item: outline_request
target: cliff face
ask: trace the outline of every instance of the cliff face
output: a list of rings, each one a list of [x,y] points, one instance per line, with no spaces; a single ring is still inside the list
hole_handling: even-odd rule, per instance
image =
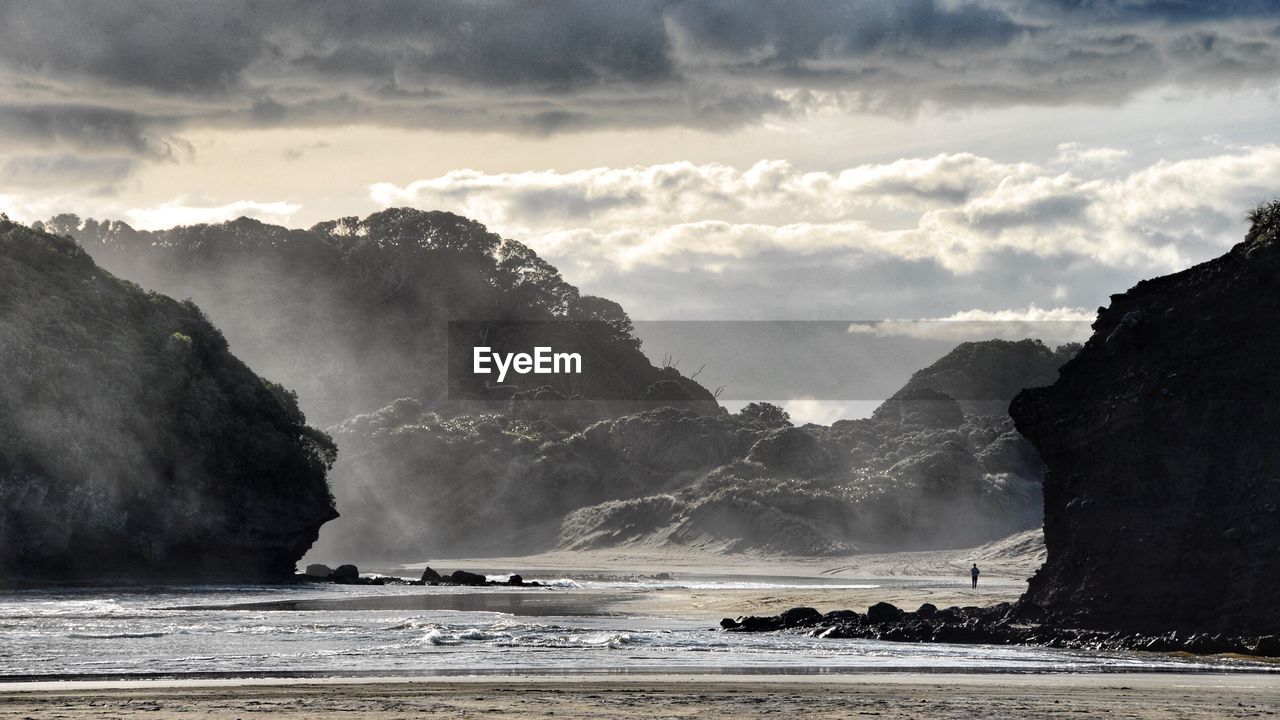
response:
[[[1056,620],[1116,629],[1202,629],[1243,634],[1280,631],[1280,616],[1274,612],[1280,587],[1280,371],[1280,205],[1259,209],[1246,240],[1221,257],[1172,275],[1142,282],[1101,309],[1090,340],[1052,386],[1022,392],[1011,405],[1017,429],[1036,445],[1048,468],[1044,489],[1047,562],[1031,582],[1026,599],[1045,607]]]
[[[307,426],[291,392],[260,378],[229,353],[226,342],[194,305],[144,291],[101,270],[75,242],[4,221],[0,229],[0,580],[246,580],[286,576],[314,541],[322,524],[336,515],[325,477],[336,451],[328,436]]]

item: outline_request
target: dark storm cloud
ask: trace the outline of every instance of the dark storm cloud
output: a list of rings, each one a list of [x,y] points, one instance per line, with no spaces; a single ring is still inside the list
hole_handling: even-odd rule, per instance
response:
[[[31,2],[17,0],[0,4],[0,55],[15,73],[27,72],[72,80],[77,78],[168,93],[202,94],[226,90],[242,82],[244,70],[267,49],[261,29],[248,4],[241,2],[203,2],[196,0],[165,0],[161,2],[129,2],[122,0]]]
[[[740,56],[742,65],[789,67],[826,57],[831,58],[867,56],[883,50],[948,51],[960,48],[1001,46],[1028,30],[1004,12],[974,4],[961,4],[951,7],[928,0],[901,0],[897,2],[815,2],[801,6],[783,1],[744,3],[724,0],[717,2],[678,3],[668,8],[667,15],[694,51],[711,50],[729,57]]]
[[[950,107],[1119,102],[1144,89],[1164,85],[1214,87],[1273,82],[1280,68],[1280,4],[1273,2],[1150,2],[955,0],[849,0],[842,2],[732,2],[547,0],[517,3],[392,0],[378,3],[155,0],[39,3],[0,0],[0,132],[20,138],[127,148],[140,153],[171,154],[166,138],[183,127],[365,124],[546,134],[614,127],[731,127],[823,107],[857,111],[911,113],[923,106]]]
[[[49,155],[20,156],[7,159],[0,163],[0,182],[7,186],[34,188],[63,188],[82,186],[90,186],[102,190],[107,190],[127,177],[136,162],[132,157],[119,157],[84,158],[66,154]]]
[[[139,155],[168,158],[183,149],[180,141],[166,136],[165,132],[175,124],[175,118],[83,104],[31,105],[10,106],[0,100],[0,134],[37,146],[62,144],[81,149],[106,149],[125,150]]]

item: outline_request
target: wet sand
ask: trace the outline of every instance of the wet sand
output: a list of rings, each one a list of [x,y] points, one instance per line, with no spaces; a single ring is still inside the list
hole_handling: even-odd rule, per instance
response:
[[[582,581],[629,576],[639,581],[664,572],[676,585],[709,580],[719,583],[752,582],[792,585],[767,589],[720,588],[704,590],[675,587],[600,594],[600,612],[644,616],[705,620],[713,624],[723,617],[776,614],[793,607],[808,606],[823,611],[850,609],[862,611],[881,600],[912,611],[927,602],[939,606],[985,606],[1017,600],[1044,558],[1038,536],[1026,533],[984,547],[955,550],[883,553],[821,558],[783,558],[709,554],[693,550],[647,547],[583,551],[561,551],[521,557],[443,559],[391,568],[392,573],[415,577],[427,564],[438,570],[462,569],[492,574],[521,573],[526,579],[566,577]],[[967,570],[973,561],[979,563],[984,571],[978,589],[971,589]]]
[[[718,589],[714,590],[682,590],[676,589],[635,593],[629,596],[612,599],[607,607],[623,614],[645,617],[663,617],[717,621],[722,618],[750,615],[775,615],[794,607],[812,607],[822,612],[849,609],[865,612],[868,607],[878,602],[888,602],[907,610],[914,610],[927,601],[939,607],[960,606],[987,606],[1017,600],[1026,587],[1019,585],[988,585],[975,590],[944,585],[921,584],[910,586],[884,586],[869,589],[813,588],[761,590]]]
[[[777,717],[927,719],[1020,718],[1237,718],[1274,717],[1280,710],[1280,678],[1255,675],[1082,674],[1078,675],[902,675],[676,677],[672,676],[459,678],[412,681],[216,681],[176,685],[137,682],[126,685],[65,684],[17,690],[0,686],[0,719],[57,717],[72,720],[95,718],[244,718],[268,716],[283,719],[356,717],[381,720],[429,717],[640,718]]]
[[[249,611],[316,612],[341,610],[374,611],[388,610],[419,611],[439,610],[481,612],[500,612],[529,617],[568,616],[593,616],[619,614],[610,607],[630,599],[633,593],[546,589],[534,588],[516,591],[492,587],[458,588],[450,587],[442,589],[423,587],[411,589],[410,594],[373,596],[336,599],[302,599],[216,605],[184,606],[176,609],[189,610],[226,610]]]
[[[523,617],[590,616],[626,616],[702,620],[714,626],[721,618],[745,615],[773,615],[794,607],[813,607],[823,612],[842,609],[863,610],[881,600],[913,611],[926,601],[941,607],[956,605],[984,606],[1016,600],[1022,589],[1014,585],[991,585],[975,590],[927,582],[908,586],[887,585],[871,588],[822,587],[755,589],[718,588],[701,590],[678,588],[608,591],[537,589],[511,591],[498,588],[471,588],[461,592],[424,588],[404,595],[359,597],[338,599],[302,599],[233,604],[181,607],[186,610],[293,611],[372,610],[501,612]]]

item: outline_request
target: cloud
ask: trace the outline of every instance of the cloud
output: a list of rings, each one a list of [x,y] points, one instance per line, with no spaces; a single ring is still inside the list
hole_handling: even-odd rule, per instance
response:
[[[288,223],[290,217],[302,208],[302,204],[280,201],[272,202],[238,201],[216,206],[203,204],[190,200],[179,199],[155,207],[130,209],[124,212],[130,223],[138,229],[147,230],[163,229],[181,225],[190,225],[204,223],[218,223],[242,217],[249,217],[273,223]]]
[[[781,405],[789,414],[793,423],[798,426],[810,423],[819,425],[828,426],[843,419],[869,418],[882,400],[841,400],[837,401],[802,398],[783,401]],[[733,407],[733,412],[741,409]]]
[[[391,1],[357,5],[331,0],[279,2],[165,0],[0,4],[0,132],[130,148],[139,153],[163,152],[175,133],[190,127],[330,126],[357,123],[402,127],[545,134],[604,128],[692,127],[718,130],[820,111],[911,113],[930,108],[1117,103],[1151,88],[1219,89],[1252,85],[1273,87],[1280,67],[1280,34],[1274,33],[1274,3],[1075,2],[979,0],[847,0],[796,4],[783,0],[746,3],[663,0],[608,2],[577,0],[513,5],[487,0]]]
[[[1040,309],[1034,302],[1024,308],[990,311],[975,309],[960,311],[941,318],[850,323],[847,332],[878,337],[904,337],[959,342],[984,340],[994,338],[1010,340],[1039,339],[1052,344],[1086,341],[1092,333],[1091,325],[1095,317],[1095,313],[1079,308],[1060,307]]]
[[[1162,161],[1127,172],[1111,170],[1112,164],[1078,160],[1115,155],[1107,149],[1068,148],[1076,160],[1069,169],[1004,163],[964,153],[857,167],[837,172],[803,172],[784,162],[762,161],[744,170],[716,164],[677,163],[627,168],[602,168],[566,173],[487,174],[466,170],[403,185],[375,184],[369,192],[375,203],[447,209],[476,218],[551,255],[584,265],[626,270],[644,264],[706,264],[778,251],[800,255],[836,250],[852,259],[865,256],[936,262],[952,273],[976,273],[992,253],[1011,251],[1043,258],[1082,257],[1107,265],[1169,271],[1185,265],[1209,246],[1223,248],[1236,233],[1242,211],[1280,186],[1280,146],[1265,145],[1176,162]]]
[[[1069,163],[1006,163],[973,154],[947,154],[822,172],[804,171],[784,162],[762,161],[744,168],[716,164],[675,163],[569,172],[485,173],[465,169],[401,185],[381,183],[369,189],[375,203],[448,210],[474,217],[500,233],[526,243],[557,264],[576,283],[619,300],[640,317],[731,317],[738,312],[783,318],[945,318],[959,308],[1088,308],[1142,277],[1167,273],[1219,254],[1242,237],[1243,212],[1280,186],[1280,145],[1215,148],[1213,155],[1138,165],[1105,148],[1068,146]],[[660,291],[671,286],[687,289],[681,294]]]
[[[1057,155],[1054,161],[1056,164],[1070,166],[1111,166],[1122,162],[1130,156],[1129,151],[1115,148],[1103,147],[1090,147],[1074,142],[1058,144]]]
[[[98,192],[109,192],[115,184],[125,180],[137,162],[133,157],[81,157],[69,154],[52,155],[32,155],[12,157],[0,161],[0,181],[6,185],[34,189],[63,189],[76,186],[87,187]]]

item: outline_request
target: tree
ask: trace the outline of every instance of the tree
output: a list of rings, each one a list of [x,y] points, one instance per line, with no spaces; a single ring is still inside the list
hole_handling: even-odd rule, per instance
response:
[[[792,425],[791,419],[788,412],[781,407],[767,402],[751,402],[740,411],[739,415],[745,420],[770,427],[788,427]]]

